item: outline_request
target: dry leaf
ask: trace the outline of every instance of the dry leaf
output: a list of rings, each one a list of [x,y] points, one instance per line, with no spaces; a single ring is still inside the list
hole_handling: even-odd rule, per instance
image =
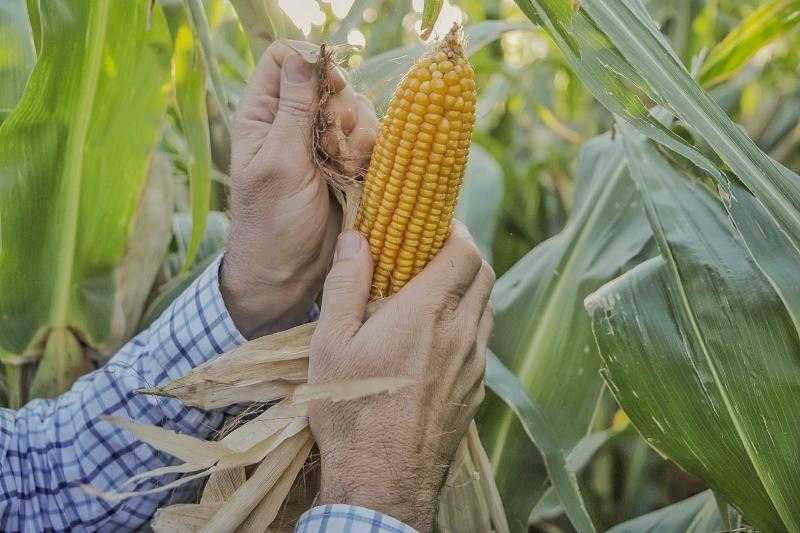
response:
[[[237,452],[244,452],[267,437],[284,428],[296,419],[305,419],[307,415],[307,405],[295,405],[285,400],[272,406],[254,419],[233,430],[221,440],[226,447]]]
[[[309,434],[307,440],[288,467],[266,496],[258,504],[241,526],[241,533],[260,533],[264,528],[264,524],[272,524],[285,500],[296,478],[303,467],[314,444],[313,437]]]
[[[293,418],[280,433],[271,436],[245,451],[222,457],[217,465],[210,470],[216,471],[237,466],[247,466],[261,461],[285,442],[308,427],[308,421],[304,418]]]
[[[219,504],[202,504],[179,504],[173,505],[160,509],[156,512],[150,525],[154,531],[158,532],[162,531],[172,533],[193,533],[202,528],[219,508]]]
[[[291,465],[298,454],[312,437],[310,430],[306,428],[283,442],[267,460],[263,461],[251,476],[215,514],[201,531],[212,533],[223,533],[235,531],[239,526],[258,505],[261,500],[277,482],[285,470]]]
[[[468,449],[467,439],[462,439],[440,495],[440,502],[437,520],[437,529],[444,533],[459,533],[463,531],[493,531],[488,508],[488,504],[482,490],[477,470]]]
[[[88,485],[82,485],[83,490],[92,495],[110,501],[120,501],[130,497],[160,492],[179,486],[192,480],[233,468],[247,466],[261,461],[285,442],[308,427],[306,416],[282,416],[304,411],[293,406],[279,404],[277,409],[267,417],[246,430],[248,424],[226,436],[222,441],[204,441],[191,436],[178,434],[160,427],[143,425],[120,417],[109,417],[108,421],[133,433],[141,440],[160,450],[184,460],[182,464],[162,467],[133,476],[125,485],[148,478],[159,477],[169,473],[182,473],[197,472],[192,475],[180,478],[168,484],[143,491],[113,492],[105,492]],[[228,448],[226,444],[232,444],[240,448],[240,451]]]
[[[170,483],[147,490],[127,492],[104,492],[90,485],[82,484],[81,489],[88,494],[95,497],[103,499],[110,502],[118,502],[132,497],[136,497],[153,494],[174,489],[192,480],[201,478],[208,475],[208,471],[203,471],[198,473],[180,478]]]
[[[176,465],[170,465],[143,472],[133,476],[123,483],[122,487],[135,484],[145,479],[152,478],[157,478],[172,474],[184,474],[196,472],[209,468],[214,465],[213,463],[203,464],[198,464],[186,462]]]
[[[495,473],[488,456],[480,440],[476,424],[473,420],[470,424],[466,437],[469,453],[477,470],[484,497],[488,506],[491,519],[497,533],[509,533],[509,528],[502,500],[495,482]]]
[[[200,502],[202,504],[223,504],[246,480],[246,473],[245,468],[240,466],[226,469],[211,475],[205,485]]]
[[[376,394],[385,393],[391,394],[402,388],[412,384],[413,380],[407,378],[393,377],[375,377],[370,378],[319,384],[306,384],[298,386],[291,397],[293,403],[302,403],[320,400],[325,400],[334,402],[352,400]]]
[[[291,393],[296,385],[306,381],[307,361],[311,338],[317,323],[309,323],[278,333],[250,341],[194,369],[182,377],[163,386],[137,391],[143,393],[177,398],[187,405],[207,410],[225,407],[238,403],[252,401],[269,401],[285,397]]]
[[[132,433],[140,440],[154,447],[186,462],[197,464],[208,464],[216,462],[222,455],[234,452],[225,448],[221,442],[206,441],[186,434],[180,434],[162,427],[143,424],[118,416],[105,416],[104,420],[116,426]]]

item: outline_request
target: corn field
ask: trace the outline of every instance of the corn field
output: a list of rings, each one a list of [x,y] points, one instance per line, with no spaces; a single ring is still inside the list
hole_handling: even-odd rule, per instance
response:
[[[484,448],[510,532],[800,532],[800,83],[800,0],[1,0],[0,16],[0,405],[17,409],[32,399],[57,396],[144,329],[221,253],[226,240],[232,118],[254,65],[269,44],[280,39],[325,44],[355,87],[374,102],[387,130],[407,124],[406,111],[386,111],[395,89],[428,82],[406,73],[427,50],[426,40],[444,37],[455,22],[463,26],[465,49],[437,61],[458,91],[463,128],[444,138],[464,154],[434,207],[445,214],[430,235],[407,206],[429,258],[441,246],[453,215],[466,224],[499,277],[491,298],[496,320],[487,355],[487,396],[479,412],[469,454],[478,463]],[[376,262],[374,291],[394,293],[425,264],[408,251],[387,252],[382,233],[369,232],[387,209],[368,182],[355,224],[369,236]],[[161,394],[179,397],[193,385],[191,374]],[[374,151],[373,166],[391,156]],[[236,365],[210,370],[247,372]]]

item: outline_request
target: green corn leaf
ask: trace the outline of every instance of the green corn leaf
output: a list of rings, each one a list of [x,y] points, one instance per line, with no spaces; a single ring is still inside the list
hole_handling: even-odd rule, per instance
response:
[[[638,94],[643,93],[659,102],[662,96],[651,89],[650,81],[628,62],[613,39],[601,30],[585,9],[588,3],[569,0],[514,0],[532,22],[540,22],[562,52],[569,63],[596,99],[611,112],[624,118],[645,134],[686,158],[712,175],[721,183],[726,184],[728,180],[715,164],[694,147],[651,116],[648,107]],[[638,0],[625,0],[625,7],[643,20],[640,24],[665,52],[673,63],[681,65],[680,61]],[[623,2],[614,2],[612,8],[621,9]]]
[[[376,0],[354,0],[349,12],[340,22],[336,30],[327,41],[331,43],[342,43],[347,42],[347,38],[350,31],[358,27],[362,20],[365,9],[376,2]]]
[[[717,44],[707,56],[699,73],[699,80],[702,85],[709,87],[730,79],[735,73],[765,45],[795,29],[800,22],[800,0],[772,0],[761,5],[726,36],[724,40]]]
[[[603,385],[598,372],[600,362],[592,336],[590,321],[582,306],[583,298],[639,260],[648,250],[650,232],[638,196],[627,172],[622,144],[605,136],[593,139],[585,144],[579,157],[576,184],[576,200],[572,215],[563,231],[529,253],[498,280],[493,296],[496,318],[491,348],[530,393],[553,430],[557,445],[567,454],[586,434]],[[525,532],[531,508],[542,495],[546,478],[540,461],[525,439],[525,432],[512,412],[494,398],[488,397],[480,414],[482,436],[496,472],[496,477],[512,529]]]
[[[173,301],[195,280],[222,251],[227,237],[229,224],[226,215],[220,212],[213,211],[209,213],[207,226],[193,266],[187,271],[181,271],[192,236],[192,224],[191,217],[185,213],[177,213],[173,218],[173,235],[177,250],[169,256],[165,265],[167,269],[173,276],[170,280],[158,289],[158,294],[153,300],[142,315],[138,330],[143,330],[150,326]]]
[[[169,9],[168,20],[175,44],[174,67],[175,92],[178,112],[187,148],[187,160],[186,164],[190,187],[192,219],[192,236],[182,270],[187,271],[193,264],[204,233],[210,205],[211,183],[211,146],[206,101],[206,76],[207,70],[203,51],[193,32],[185,12],[180,9]]]
[[[39,9],[39,0],[26,0],[28,15],[33,41],[35,51],[38,52],[41,48],[41,19]]]
[[[152,156],[146,186],[141,196],[134,223],[129,236],[127,249],[115,269],[115,315],[112,319],[111,330],[94,357],[96,362],[109,359],[138,332],[137,328],[157,277],[163,266],[164,258],[172,240],[171,221],[175,203],[174,167],[166,154],[156,149]]]
[[[650,445],[702,479],[762,531],[797,530],[800,523],[800,466],[797,462],[795,449],[800,423],[795,414],[800,407],[800,366],[796,360],[800,342],[788,312],[770,280],[764,276],[729,223],[725,208],[704,185],[678,172],[649,141],[629,128],[622,127],[629,163],[642,195],[662,257],[645,262],[602,288],[586,301],[605,368],[605,376],[618,401]],[[735,191],[739,196],[748,194],[741,188]]]
[[[417,45],[400,47],[368,58],[356,69],[352,70],[351,77],[353,85],[371,99],[379,112],[384,111],[398,82],[420,56],[429,48],[426,44]],[[466,54],[471,55],[485,46],[501,37],[507,31],[531,29],[528,24],[512,23],[500,21],[485,21],[464,27],[464,33],[467,38],[467,45]]]
[[[76,339],[91,347],[102,343],[109,331],[115,295],[114,267],[123,255],[146,178],[151,151],[157,141],[166,105],[165,86],[169,81],[171,47],[162,12],[157,9],[151,29],[146,29],[147,5],[143,2],[65,0],[40,3],[42,21],[41,52],[19,104],[0,128],[0,219],[2,223],[2,248],[0,258],[0,348],[14,354],[45,352],[34,385],[34,395],[53,395],[65,389],[82,369],[86,357]]]
[[[712,491],[705,491],[685,500],[625,522],[609,529],[607,533],[717,533],[725,530]]]
[[[705,141],[722,161],[732,170],[785,234],[793,254],[800,255],[800,182],[769,159],[725,113],[723,109],[694,81],[638,0],[618,1],[586,0],[574,5],[570,0],[516,0],[528,17],[537,16],[595,97],[611,111],[622,117],[646,135],[696,164],[711,175],[727,197],[732,195],[730,181],[717,165],[650,116],[627,88],[626,83],[632,84],[675,113],[694,134]],[[757,257],[758,243],[747,243],[762,269],[769,275],[790,311],[796,326],[800,331],[800,284],[787,282],[776,276],[765,258]]]
[[[550,479],[558,495],[571,522],[579,533],[595,532],[595,528],[587,511],[574,473],[568,469],[566,459],[553,430],[537,403],[528,395],[520,382],[489,349],[487,353],[486,380],[487,386],[505,402],[518,418],[527,436],[540,451]],[[527,531],[527,524],[523,529],[513,528],[517,530]]]
[[[302,39],[303,35],[278,5],[278,0],[231,0],[240,22],[250,38],[250,43],[253,59],[257,62],[268,45],[278,39]]]
[[[0,124],[15,106],[24,89],[35,61],[35,51],[32,32],[29,22],[25,0],[8,0],[0,4]]]
[[[211,32],[203,5],[200,0],[185,0],[188,18],[191,20],[191,24],[202,51],[202,57],[208,76],[213,95],[218,105],[225,129],[225,135],[230,138],[230,101],[227,96],[212,42]]]
[[[611,110],[619,113],[641,132],[698,165],[716,180],[730,217],[735,221],[740,245],[738,253],[755,258],[752,275],[766,274],[765,284],[773,290],[771,296],[778,299],[778,307],[769,310],[782,316],[787,310],[794,331],[773,333],[796,338],[800,323],[800,287],[794,274],[800,261],[800,179],[768,158],[697,84],[679,61],[638,1],[605,2],[596,0],[585,0],[580,10],[562,12],[561,27],[550,27],[551,34],[563,33],[558,44],[567,55],[573,53],[576,69],[598,99]],[[746,422],[735,416],[730,422],[742,440],[742,451],[754,463],[748,466],[757,472],[755,482],[762,485],[766,501],[756,496],[745,501],[742,493],[726,500],[749,509],[754,522],[761,521],[765,530],[797,529],[797,522],[791,510],[797,508],[796,489],[787,472],[795,473],[781,460],[792,456],[788,448],[766,460],[753,450],[762,448],[770,450],[783,446],[777,439],[764,442],[764,436],[787,435],[784,428],[776,427],[758,437],[751,434]],[[602,75],[611,72],[622,73],[627,81],[644,80],[636,85],[655,100],[664,104],[733,171],[745,187],[730,181],[721,170],[685,142],[665,133],[666,128],[655,125],[654,120],[634,114],[608,86]],[[612,65],[608,60],[601,63],[602,73],[587,70],[582,62],[599,43],[611,44],[623,61]],[[586,17],[602,36],[594,41],[574,29]],[[733,490],[731,478],[717,479],[706,470],[705,479],[718,482],[720,494]],[[760,405],[746,414],[762,418],[770,411],[769,405]],[[763,379],[772,373],[769,369],[760,368],[750,378]],[[565,6],[564,2],[536,3],[539,9]],[[638,403],[644,413],[654,412],[658,405]],[[627,309],[628,321],[645,311]],[[736,371],[735,365],[726,362],[718,371]],[[787,390],[773,391],[773,399],[792,394]],[[667,452],[672,457],[680,456],[680,446],[676,445]],[[632,384],[617,387],[618,394],[627,394]],[[715,333],[731,334],[721,324]],[[727,218],[707,223],[728,225]],[[625,325],[623,319],[615,315],[620,329]],[[786,423],[781,415],[776,417],[776,424]],[[697,443],[682,443],[694,451]],[[763,331],[754,332],[751,337],[764,336]],[[701,424],[707,433],[709,419]],[[624,277],[624,283],[632,283],[631,277]],[[726,326],[739,333],[738,326]],[[652,333],[642,326],[643,335]],[[701,406],[702,398],[692,398]],[[660,399],[671,396],[662,392]],[[774,239],[765,240],[765,233]],[[680,394],[676,388],[671,394]]]
[[[473,145],[470,150],[469,160],[456,212],[456,217],[467,225],[483,255],[486,260],[491,263],[493,238],[497,227],[503,196],[503,171],[499,164],[489,152],[477,145]]]
[[[587,466],[598,451],[616,440],[622,435],[627,434],[626,428],[620,430],[608,429],[591,433],[579,441],[566,457],[567,468],[576,476]],[[564,513],[564,509],[554,488],[550,486],[532,509],[528,522],[532,526],[541,521],[554,518]]]
[[[800,179],[774,162],[734,123],[711,97],[701,89],[675,57],[644,11],[636,7],[636,0],[615,3],[587,0],[583,5],[594,21],[610,38],[624,57],[678,117],[699,137],[703,139],[755,197],[784,235],[792,255],[800,256]],[[761,243],[747,239],[749,249],[763,271],[769,276],[789,310],[796,327],[800,332],[800,284],[777,275],[768,257],[760,257]],[[727,179],[720,179],[719,170],[702,165],[717,180],[728,203],[735,203],[736,198]],[[657,141],[662,140],[640,128],[646,134]]]
[[[432,32],[435,24],[439,16],[445,0],[425,0],[422,14],[420,35],[422,39],[428,39]]]

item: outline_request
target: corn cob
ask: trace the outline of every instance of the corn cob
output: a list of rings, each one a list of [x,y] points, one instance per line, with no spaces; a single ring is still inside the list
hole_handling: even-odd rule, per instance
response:
[[[377,298],[392,295],[425,266],[440,249],[447,237],[465,170],[474,122],[476,95],[473,70],[464,56],[461,28],[455,25],[440,44],[418,60],[396,89],[376,140],[365,181],[361,204],[356,219],[356,227],[367,237],[375,266],[370,297]]]

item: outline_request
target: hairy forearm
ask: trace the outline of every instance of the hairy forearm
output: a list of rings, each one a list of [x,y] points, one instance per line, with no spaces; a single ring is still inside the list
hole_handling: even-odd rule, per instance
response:
[[[322,459],[321,487],[318,499],[320,505],[335,504],[350,504],[372,509],[389,515],[423,532],[431,531],[433,523],[439,489],[447,470],[447,465],[409,474],[409,469],[415,469],[413,465],[394,463],[386,458],[377,459],[369,454],[355,452],[355,457],[349,458],[340,449],[333,453],[325,454]]]

